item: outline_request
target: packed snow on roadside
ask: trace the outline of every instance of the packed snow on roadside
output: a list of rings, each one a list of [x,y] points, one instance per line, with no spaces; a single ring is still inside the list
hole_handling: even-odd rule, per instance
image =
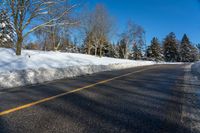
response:
[[[32,50],[23,50],[21,56],[16,56],[14,50],[10,49],[0,48],[0,56],[1,54],[0,63],[0,88],[9,88],[31,84],[41,83],[46,81],[50,81],[58,79],[83,75],[88,74],[97,73],[95,72],[114,70],[147,65],[152,65],[156,62],[146,61],[137,61],[118,59],[103,57],[101,58],[93,56],[81,54],[55,52],[34,51]]]

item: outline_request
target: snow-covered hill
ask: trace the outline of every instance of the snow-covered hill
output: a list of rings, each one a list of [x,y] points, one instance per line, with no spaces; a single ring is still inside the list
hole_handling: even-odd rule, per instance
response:
[[[23,50],[21,56],[16,56],[14,51],[11,49],[0,48],[0,56],[1,54],[0,63],[0,86],[3,88],[7,88],[21,86],[29,84],[41,83],[47,81],[51,81],[56,79],[60,79],[68,77],[72,77],[86,74],[97,73],[95,72],[114,70],[127,68],[139,66],[152,65],[156,63],[149,61],[137,61],[118,59],[103,57],[101,58],[93,56],[81,54],[68,53],[54,52],[34,51],[28,50]]]

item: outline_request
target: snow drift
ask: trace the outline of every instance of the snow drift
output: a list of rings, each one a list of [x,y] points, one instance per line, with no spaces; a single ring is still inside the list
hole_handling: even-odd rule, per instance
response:
[[[81,54],[68,53],[54,52],[34,51],[30,50],[23,50],[21,56],[15,56],[15,52],[11,49],[0,48],[0,56],[1,54],[0,63],[0,88],[9,88],[31,84],[42,83],[42,82],[71,77],[94,73],[102,71],[107,71],[127,68],[148,65],[152,65],[156,63],[149,61],[137,61],[118,59],[103,57],[101,58],[93,56]]]

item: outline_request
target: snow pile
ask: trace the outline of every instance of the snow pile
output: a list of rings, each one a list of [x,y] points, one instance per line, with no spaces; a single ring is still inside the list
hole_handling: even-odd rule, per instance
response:
[[[101,58],[93,56],[81,54],[68,53],[54,52],[34,51],[28,50],[23,50],[21,56],[15,56],[15,52],[11,49],[0,48],[0,56],[1,54],[0,63],[0,87],[7,88],[22,86],[29,84],[41,83],[46,81],[50,81],[58,79],[83,75],[88,74],[96,73],[96,72],[113,70],[122,69],[139,66],[150,65],[156,64],[155,62],[147,61],[134,61],[128,60],[118,59],[103,57]]]

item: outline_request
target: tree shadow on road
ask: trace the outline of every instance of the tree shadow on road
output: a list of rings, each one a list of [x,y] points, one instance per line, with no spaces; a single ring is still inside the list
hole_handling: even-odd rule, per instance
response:
[[[110,133],[114,132],[119,133],[188,133],[191,131],[184,125],[182,125],[180,116],[182,103],[181,98],[184,93],[178,88],[181,88],[183,79],[179,77],[184,75],[179,74],[178,79],[166,71],[166,72],[159,73],[152,75],[148,74],[142,75],[136,75],[138,78],[127,77],[103,84],[61,97],[48,102],[43,103],[16,113],[24,118],[28,118],[31,124],[24,121],[12,126],[23,127],[20,132],[32,131],[36,131],[37,129],[41,132],[56,132],[60,128],[62,132],[77,132],[96,133],[94,132]],[[69,91],[69,89],[62,89],[67,84],[59,81],[56,83],[51,83],[39,88],[33,87],[23,95],[27,95],[30,92],[35,95],[41,95],[41,97],[45,97]],[[80,84],[74,85],[67,85],[70,89],[96,82],[102,79],[102,78],[90,78],[91,79],[85,78],[80,78]],[[0,117],[0,123],[6,127],[5,122]],[[161,79],[159,78],[167,75],[170,76],[165,79]],[[105,77],[101,75],[103,79],[111,77],[105,74]],[[36,97],[27,97],[31,100],[34,101]],[[2,131],[7,131],[7,129],[2,129]],[[16,117],[16,120],[21,118]]]
[[[11,132],[9,128],[7,123],[6,122],[3,118],[3,117],[0,116],[0,133],[11,133]]]
[[[84,128],[85,132],[114,132],[147,133],[156,133],[154,132],[164,133],[162,132],[169,133],[173,132],[180,133],[188,133],[190,129],[188,129],[176,121],[172,121],[170,118],[166,117],[169,114],[164,114],[163,110],[158,110],[155,106],[149,105],[144,104],[131,101],[131,102],[127,99],[123,99],[119,97],[117,99],[112,97],[112,98],[103,95],[98,91],[98,95],[101,95],[95,101],[93,98],[89,98],[83,94],[71,94],[65,97],[59,98],[57,102],[61,101],[68,107],[55,107],[54,105],[42,106],[49,110],[54,113],[62,116],[62,118],[66,118],[71,121],[75,122],[79,122]],[[68,109],[72,107],[74,109]],[[96,95],[95,93],[91,95]],[[57,109],[60,108],[61,110]]]

